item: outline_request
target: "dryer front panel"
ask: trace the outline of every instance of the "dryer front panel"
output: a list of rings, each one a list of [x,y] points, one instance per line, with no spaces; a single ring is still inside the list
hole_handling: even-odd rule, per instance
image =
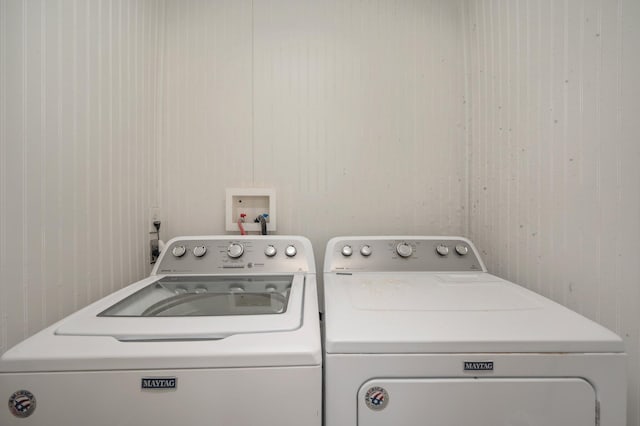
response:
[[[585,380],[578,378],[468,378],[444,378],[440,379],[375,379],[367,382],[359,389],[357,397],[358,426],[383,426],[392,425],[415,426],[585,426],[596,424],[596,396],[594,388]]]

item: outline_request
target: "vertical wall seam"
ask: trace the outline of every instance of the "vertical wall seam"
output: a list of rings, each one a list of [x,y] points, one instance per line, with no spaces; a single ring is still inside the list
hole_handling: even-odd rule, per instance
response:
[[[255,184],[255,155],[256,157],[255,148],[255,6],[254,8],[255,0],[251,0],[251,131],[250,138],[251,136],[251,180],[252,184]]]
[[[22,152],[22,177],[21,181],[22,193],[22,216],[21,220],[22,232],[22,280],[21,284],[23,297],[22,302],[23,323],[22,326],[23,338],[28,337],[29,323],[29,305],[28,252],[28,241],[29,235],[27,214],[29,189],[27,183],[28,179],[27,172],[28,168],[27,149],[28,144],[27,131],[28,126],[27,119],[27,108],[28,94],[27,79],[28,75],[27,66],[27,2],[23,0],[21,21],[22,25],[21,31],[22,53],[22,112],[21,122]]]
[[[464,81],[464,114],[465,144],[464,150],[465,154],[464,175],[464,188],[463,192],[466,204],[463,220],[463,231],[466,237],[470,238],[471,226],[472,195],[471,192],[471,175],[473,156],[472,143],[473,139],[472,132],[472,116],[471,103],[472,95],[470,85],[470,60],[469,45],[471,41],[468,12],[468,1],[461,1],[460,6],[463,33],[462,40],[462,46]]]
[[[127,130],[126,137],[126,165],[127,169],[125,185],[126,211],[127,237],[128,241],[127,250],[125,254],[124,277],[121,287],[130,283],[134,276],[133,271],[135,261],[139,261],[136,227],[137,222],[134,215],[137,202],[134,198],[133,188],[137,188],[138,184],[136,177],[138,171],[133,169],[133,159],[137,158],[136,154],[138,146],[137,132],[139,119],[138,114],[138,103],[136,94],[137,78],[132,75],[132,52],[136,49],[138,42],[136,32],[132,30],[132,20],[135,16],[132,12],[132,7],[135,11],[140,1],[134,3],[127,6],[127,37],[129,41],[127,45],[127,65],[126,70],[127,92],[127,106],[129,112],[126,116],[127,124],[123,128]]]
[[[560,161],[562,173],[562,217],[561,226],[562,230],[561,237],[561,251],[566,258],[570,256],[568,248],[568,204],[566,200],[566,194],[569,194],[568,172],[569,162],[568,148],[569,144],[568,137],[568,130],[570,122],[569,109],[569,75],[570,71],[569,66],[569,0],[564,0],[563,9],[563,35],[562,33],[563,47],[562,51],[563,57],[563,63],[562,78],[560,82],[563,88],[562,93],[562,148]],[[573,271],[567,271],[567,268],[563,268],[561,274],[562,280],[561,284],[562,288],[562,303],[567,307],[571,301],[569,292],[570,286],[570,273]]]
[[[114,157],[114,67],[114,16],[113,3],[111,0],[108,4],[107,46],[108,44],[108,62],[107,66],[108,74],[108,117],[107,164],[107,197],[108,201],[107,234],[105,244],[108,248],[108,260],[110,264],[108,293],[112,293],[115,289],[115,271],[113,246],[114,220],[114,183],[113,179]]]
[[[579,43],[578,52],[578,80],[577,84],[578,88],[578,117],[577,121],[578,135],[578,140],[582,142],[584,139],[584,117],[585,113],[584,104],[584,92],[585,80],[584,76],[585,36],[585,9],[584,2],[580,2],[580,22],[578,30]],[[584,156],[583,143],[579,143],[578,148],[577,157],[581,159],[578,164],[578,184],[581,188],[585,182],[584,175],[585,165]],[[579,252],[578,257],[579,263],[583,264],[586,256],[587,250],[584,243],[584,236],[582,232],[577,242]],[[581,230],[585,228],[585,221],[579,225]]]
[[[46,153],[49,140],[47,133],[47,88],[46,84],[47,66],[47,18],[45,2],[42,2],[40,14],[41,31],[40,80],[41,90],[40,109],[41,119],[40,145],[42,153]],[[46,185],[47,155],[41,155],[40,170],[41,168],[40,183],[40,200],[41,204],[40,219],[40,223],[43,224],[40,234],[40,277],[43,281],[46,274],[46,263],[49,255],[47,251],[47,240],[48,234],[45,226],[46,220],[46,213],[48,210]],[[47,296],[47,288],[50,284],[48,279],[42,282],[42,291],[40,300],[42,319],[40,327],[44,327],[47,322],[48,303]]]
[[[104,133],[103,106],[103,88],[104,84],[103,80],[104,76],[103,67],[104,62],[102,53],[103,49],[104,28],[103,21],[103,9],[102,4],[98,4],[97,21],[98,21],[97,60],[97,82],[98,80],[97,97],[97,145],[96,159],[102,158],[101,152],[105,141]],[[99,283],[98,290],[98,296],[105,294],[105,274],[104,243],[104,225],[103,227],[104,214],[103,210],[104,204],[104,197],[102,196],[104,189],[104,170],[103,161],[97,161],[98,164],[96,192],[101,195],[97,197],[98,202],[97,227],[97,232],[98,236],[97,241],[98,273],[97,279]]]
[[[0,1],[0,167],[0,212],[5,212],[7,207],[6,194],[7,171],[6,148],[7,131],[6,128],[7,92],[6,88],[7,72],[6,68],[7,46],[7,21],[7,1]],[[0,286],[0,353],[2,353],[7,349],[8,343],[8,324],[7,301],[5,286]],[[4,283],[4,279],[6,272],[6,246],[7,242],[6,229],[6,214],[0,214],[0,278]]]
[[[493,58],[489,58],[488,51],[493,52],[493,41],[491,32],[487,28],[493,28],[492,18],[487,16],[490,12],[486,2],[483,2],[483,32],[485,47],[484,87],[485,99],[484,105],[483,130],[483,152],[484,156],[483,160],[484,183],[485,187],[489,187],[491,170],[489,168],[489,163],[490,151],[489,146],[491,121],[490,116],[490,98],[489,93],[493,93],[490,74],[493,70]],[[485,198],[483,201],[483,225],[482,241],[488,243],[488,238],[491,234],[491,225],[489,212],[491,207],[491,193],[496,189],[492,187],[485,194]],[[488,251],[484,250],[485,262],[488,268],[493,268],[493,260]]]
[[[502,118],[499,127],[502,133],[501,138],[506,149],[500,149],[500,157],[506,156],[505,162],[501,158],[500,163],[507,165],[502,170],[506,178],[500,179],[501,182],[505,182],[505,186],[504,191],[499,191],[502,196],[503,192],[506,207],[499,210],[505,214],[505,220],[497,224],[501,228],[506,228],[505,235],[504,253],[499,256],[504,262],[501,268],[508,279],[513,279],[512,264],[512,254],[513,250],[512,246],[513,228],[512,222],[513,218],[513,204],[511,196],[513,169],[513,158],[515,157],[512,153],[511,139],[508,126],[512,119],[512,109],[510,92],[512,83],[511,78],[511,57],[509,48],[511,43],[511,31],[509,23],[509,18],[511,1],[504,2],[504,23],[499,24],[499,28],[504,28],[503,32],[499,38],[501,47],[500,50],[502,58],[502,62],[507,64],[504,67],[503,78],[500,78],[499,102],[502,107]],[[502,205],[501,201],[498,205]]]
[[[539,71],[537,80],[536,95],[537,100],[536,105],[542,105],[543,96],[542,93],[542,68],[541,64],[543,48],[542,50],[542,2],[538,1],[537,32],[537,45],[538,53],[537,57],[538,71]],[[536,255],[537,260],[536,265],[536,288],[538,292],[542,293],[542,271],[540,261],[543,252],[542,247],[542,242],[543,238],[546,234],[542,232],[542,222],[541,209],[536,209],[536,228],[539,233],[539,238],[537,238]],[[538,177],[536,180],[536,200],[541,200],[543,192],[541,175],[542,177],[542,148],[538,146],[536,151],[537,157],[537,167],[536,174]],[[542,136],[543,120],[543,115],[538,109],[536,116],[536,121],[539,128],[538,136]]]
[[[78,194],[80,187],[78,183],[78,171],[79,167],[78,156],[78,95],[78,19],[78,5],[77,0],[73,0],[72,5],[73,10],[72,39],[73,52],[72,67],[72,144],[73,148],[72,171],[73,180],[72,203],[73,207],[72,222],[72,248],[73,258],[71,262],[73,273],[73,311],[77,310],[80,306],[79,293],[78,265],[79,251],[78,242],[79,238],[78,225],[78,214],[80,210],[78,203]]]
[[[92,115],[93,111],[91,103],[90,86],[91,81],[90,38],[85,36],[85,92],[85,99],[86,117],[87,123],[85,127],[85,140],[86,148],[84,165],[86,178],[85,193],[85,202],[84,211],[86,224],[85,237],[85,249],[90,250],[95,247],[92,243],[95,239],[92,225],[91,208],[92,178],[91,173],[91,146],[92,148],[91,131]],[[89,302],[93,301],[93,289],[95,285],[92,279],[91,268],[94,263],[90,263],[87,267],[83,281],[90,284],[86,286],[86,297]],[[86,29],[90,28],[91,16],[91,2],[87,2],[85,14],[86,24]]]
[[[159,209],[164,208],[164,197],[161,188],[164,188],[164,184],[163,161],[164,153],[168,130],[166,117],[166,110],[168,103],[165,91],[165,83],[167,70],[167,66],[165,62],[165,53],[168,47],[167,40],[167,28],[168,24],[167,3],[165,0],[160,3],[160,18],[156,21],[160,23],[155,25],[154,50],[155,61],[157,61],[156,69],[160,71],[156,78],[155,86],[153,87],[155,108],[154,109],[153,137],[148,141],[148,145],[152,151],[151,175],[150,173],[153,198],[150,203],[151,207]],[[165,231],[166,233],[168,218],[168,212],[165,212],[163,219],[165,223]]]
[[[623,9],[622,2],[617,0],[617,14],[616,19],[617,35],[616,46],[617,44],[616,83],[616,102],[617,106],[616,115],[616,145],[617,151],[616,155],[617,171],[616,181],[617,189],[617,201],[619,206],[623,205],[624,196],[623,191],[623,172],[622,161],[623,155],[622,145],[623,137],[622,116],[623,110],[622,80],[623,64],[622,60],[623,56]],[[622,255],[621,250],[618,246],[618,250],[616,257],[616,273],[615,277],[616,289],[616,316],[615,320],[617,333],[624,336],[622,311],[623,311],[622,302],[623,297],[621,290],[620,283],[622,283]],[[621,208],[615,209],[617,217],[616,223],[623,223]],[[621,241],[623,237],[623,227],[617,227],[618,233],[616,240]]]
[[[62,35],[63,23],[62,4],[57,4],[57,47],[56,51],[57,67],[57,106],[58,110],[56,116],[57,130],[56,135],[57,153],[56,157],[57,165],[56,179],[58,191],[56,195],[56,211],[58,215],[56,233],[57,247],[56,266],[57,264],[56,285],[57,318],[61,318],[64,314],[63,303],[63,284],[62,267],[64,260],[63,230],[64,224],[64,215],[62,214],[63,202],[62,198],[63,178],[63,151],[62,147],[63,143],[62,126],[63,121],[62,88],[62,78],[63,74],[62,57]]]
[[[553,109],[554,93],[554,74],[556,66],[554,58],[555,40],[556,31],[553,25],[555,21],[554,4],[556,0],[548,0],[549,16],[549,21],[552,25],[549,34],[549,40],[548,51],[550,52],[549,59],[549,88],[547,94],[546,104],[548,112],[547,122],[549,129],[549,140],[548,149],[546,156],[549,163],[549,180],[547,190],[552,200],[555,194],[556,189],[554,172],[556,167],[556,161],[553,148],[557,141],[556,133],[551,123],[554,123],[554,117],[557,112]],[[557,236],[553,224],[549,222],[549,231],[548,236],[549,240],[548,255],[550,258],[554,258],[556,254],[556,244]],[[556,298],[555,289],[549,278],[546,290],[547,297]],[[548,272],[550,278],[553,276],[553,270]]]
[[[120,40],[117,45],[117,85],[116,89],[117,97],[117,132],[113,142],[114,146],[114,157],[112,157],[112,167],[115,175],[118,179],[115,187],[116,195],[117,216],[119,221],[112,230],[112,235],[116,235],[116,229],[124,231],[125,222],[124,220],[127,201],[124,196],[124,183],[125,171],[122,165],[127,162],[122,160],[123,156],[126,157],[125,150],[128,135],[123,134],[125,129],[123,109],[124,105],[123,99],[125,96],[123,78],[124,75],[123,66],[130,43],[122,43]],[[116,244],[125,239],[118,238],[117,242],[113,238],[110,247],[113,253],[117,253],[117,259],[113,259],[117,265],[118,275],[114,283],[116,289],[122,288],[124,281],[124,255],[125,251],[121,246],[119,250],[114,250]],[[117,2],[117,34],[123,34],[124,25],[123,0]],[[115,178],[112,182],[116,182]]]
[[[144,260],[140,253],[144,251],[144,244],[146,236],[140,227],[144,225],[143,217],[147,217],[147,213],[141,214],[140,208],[142,190],[141,192],[142,183],[140,177],[142,167],[134,160],[132,179],[134,183],[133,189],[129,188],[129,199],[133,198],[133,204],[129,211],[128,221],[131,227],[130,237],[133,262],[129,261],[129,273],[128,282],[140,276],[140,270]],[[133,143],[132,156],[136,159],[146,158],[141,154],[140,131],[140,122],[145,123],[148,117],[144,114],[140,114],[141,104],[146,108],[145,102],[141,101],[139,71],[139,44],[144,42],[144,30],[140,30],[139,14],[140,0],[133,5],[135,12],[130,20],[133,24],[133,31],[129,32],[135,36],[133,50],[129,57],[133,57],[133,75],[131,75],[131,60],[129,63],[130,67],[128,81],[133,81],[133,103],[133,121]],[[149,51],[144,53],[149,56]],[[130,160],[128,166],[132,166]]]
[[[598,223],[596,237],[596,253],[597,257],[596,264],[597,288],[597,298],[596,321],[602,321],[602,299],[600,296],[603,290],[602,285],[602,241],[601,237],[603,230],[602,191],[602,176],[601,163],[602,153],[601,138],[602,134],[601,129],[601,109],[602,87],[601,83],[603,63],[602,38],[602,0],[601,0],[597,10],[597,16],[596,20],[597,26],[597,39],[596,41],[598,56],[596,67],[595,91],[596,95],[595,101],[596,115],[596,144],[597,148],[596,153],[596,193],[598,209]]]
[[[481,165],[482,119],[487,112],[482,108],[473,108],[473,103],[480,101],[480,92],[484,82],[483,73],[486,78],[486,54],[481,65],[480,52],[481,48],[480,37],[480,32],[478,28],[480,22],[479,7],[476,2],[473,7],[474,11],[474,28],[476,40],[475,44],[476,52],[476,65],[478,69],[476,73],[476,89],[478,94],[477,99],[473,97],[470,106],[473,115],[471,124],[472,128],[471,139],[470,144],[477,151],[475,166],[475,170],[471,163],[470,177],[475,180],[475,184],[471,187],[470,192],[472,207],[470,211],[471,223],[470,229],[472,233],[472,236],[475,240],[480,234],[479,215],[480,208],[479,199],[481,180]],[[476,120],[472,121],[475,116]]]
[[[516,174],[515,181],[515,202],[517,214],[516,227],[515,233],[517,236],[515,252],[515,271],[513,277],[516,281],[521,282],[521,270],[522,266],[520,261],[522,256],[521,250],[523,239],[526,243],[526,237],[523,238],[522,226],[526,223],[525,218],[521,215],[522,195],[520,189],[523,180],[522,176],[524,168],[520,167],[522,158],[525,156],[521,151],[523,142],[520,138],[520,128],[522,124],[521,109],[521,81],[523,73],[521,67],[521,32],[517,24],[514,24],[515,30],[515,58],[516,64],[515,81],[516,79],[515,112],[514,123],[509,125],[509,134],[510,138],[515,139],[516,165],[515,170]],[[515,4],[515,21],[517,22],[521,15],[520,0],[517,0]]]

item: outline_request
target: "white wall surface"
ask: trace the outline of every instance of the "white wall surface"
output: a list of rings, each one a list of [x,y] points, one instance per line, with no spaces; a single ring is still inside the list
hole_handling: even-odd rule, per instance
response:
[[[156,1],[34,1],[0,0],[0,352],[64,316],[148,273],[148,215],[154,180],[153,153],[156,148],[156,83],[158,8]]]
[[[640,248],[640,121],[638,115],[640,108],[640,4],[637,0],[599,1],[567,0],[563,1],[469,1],[465,15],[469,69],[467,81],[470,90],[471,154],[470,158],[471,192],[470,236],[481,249],[490,271],[535,290],[599,322],[624,337],[629,357],[629,425],[640,425],[640,263],[637,258]]]
[[[327,239],[338,234],[423,234],[464,232],[466,198],[464,104],[461,3],[447,0],[388,2],[289,0],[251,1],[168,1],[164,69],[164,133],[162,141],[162,215],[168,235],[224,233],[224,188],[244,186],[274,186],[278,194],[278,234],[302,234],[311,238],[320,262]]]

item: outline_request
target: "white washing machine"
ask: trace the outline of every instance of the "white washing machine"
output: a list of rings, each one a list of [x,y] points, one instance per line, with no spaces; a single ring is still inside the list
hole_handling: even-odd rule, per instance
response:
[[[90,305],[19,344],[4,354],[0,360],[0,425],[111,426],[135,425],[172,426],[246,426],[321,425],[322,356],[319,326],[314,259],[311,244],[306,238],[281,236],[258,237],[205,236],[178,238],[170,241],[150,276]]]
[[[625,355],[622,339],[605,328],[560,305],[522,287],[489,274],[471,242],[459,237],[339,237],[331,240],[327,245],[324,272],[325,313],[325,426],[332,426],[429,426],[584,426],[588,425],[625,426],[626,408]]]

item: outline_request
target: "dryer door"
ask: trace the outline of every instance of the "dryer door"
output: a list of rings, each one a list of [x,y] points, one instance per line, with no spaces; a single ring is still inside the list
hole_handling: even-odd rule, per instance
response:
[[[445,379],[374,379],[364,384],[358,391],[358,426],[385,426],[392,425],[415,426],[584,426],[596,424],[596,397],[594,388],[585,380],[577,378],[560,379],[525,378],[495,379],[491,378]]]

